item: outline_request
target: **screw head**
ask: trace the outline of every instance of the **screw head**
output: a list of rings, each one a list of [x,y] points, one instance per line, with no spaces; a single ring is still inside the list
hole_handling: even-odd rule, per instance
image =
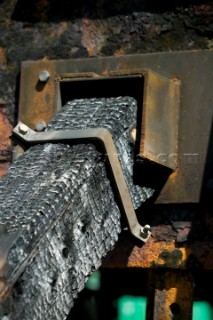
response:
[[[27,133],[29,129],[25,124],[21,123],[19,126],[19,132],[24,135],[27,134]]]
[[[47,127],[47,125],[45,121],[41,120],[39,121],[37,121],[36,124],[35,129],[37,132],[41,132],[45,130]]]
[[[39,72],[39,80],[42,82],[47,82],[50,77],[50,75],[48,71],[47,70],[43,70]]]

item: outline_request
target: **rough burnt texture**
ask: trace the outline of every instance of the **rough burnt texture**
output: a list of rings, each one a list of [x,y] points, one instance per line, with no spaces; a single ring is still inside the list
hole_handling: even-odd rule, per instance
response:
[[[8,315],[5,319],[11,320],[20,319],[65,319],[73,304],[73,300],[82,289],[90,273],[98,268],[107,252],[112,249],[118,237],[120,230],[120,215],[107,174],[103,155],[92,144],[71,146],[59,144],[48,144],[32,147],[10,167],[9,171],[0,183],[0,203],[1,223],[7,224],[10,232],[15,230],[20,232],[18,239],[10,251],[8,258],[9,269],[8,280],[12,281],[16,275],[20,275],[13,290],[9,307]],[[129,142],[129,133],[136,120],[136,104],[134,99],[128,97],[107,99],[77,100],[68,103],[50,124],[48,130],[58,130],[74,128],[84,128],[104,125],[113,135],[114,139],[122,165],[126,167],[124,172],[132,192],[132,197],[137,208],[147,197],[146,191],[139,187],[133,186],[132,178],[133,154],[133,146]]]
[[[135,208],[137,208],[148,198],[153,194],[152,190],[148,188],[143,188],[133,183],[133,169],[135,157],[134,152],[134,143],[131,139],[130,136],[131,129],[136,128],[136,122],[137,108],[136,101],[130,97],[117,97],[119,98],[87,99],[80,99],[71,101],[66,104],[50,123],[48,127],[50,130],[53,129],[60,130],[73,128],[77,129],[92,128],[104,128],[110,131],[117,147],[118,155],[132,199]]]
[[[107,180],[105,166],[101,156],[92,145],[83,145],[71,147],[64,145],[49,145],[33,147],[11,167],[1,184],[1,223],[8,223],[10,229],[20,230],[20,235],[15,246],[11,249],[8,259],[10,269],[9,280],[21,269],[23,273],[13,289],[12,294],[8,319],[65,319],[73,304],[73,300],[82,289],[89,274],[100,266],[102,257],[111,249],[117,239],[120,228],[120,214],[114,199],[109,180]],[[33,256],[28,263],[29,256]],[[22,267],[26,264],[26,269]]]

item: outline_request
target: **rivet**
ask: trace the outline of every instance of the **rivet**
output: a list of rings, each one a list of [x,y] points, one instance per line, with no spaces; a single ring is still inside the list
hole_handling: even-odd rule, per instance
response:
[[[39,72],[39,80],[42,82],[47,82],[50,77],[50,75],[48,71],[47,70],[43,70]]]
[[[42,132],[43,131],[47,128],[47,125],[45,121],[41,120],[39,121],[37,121],[35,126],[35,130],[38,132]]]

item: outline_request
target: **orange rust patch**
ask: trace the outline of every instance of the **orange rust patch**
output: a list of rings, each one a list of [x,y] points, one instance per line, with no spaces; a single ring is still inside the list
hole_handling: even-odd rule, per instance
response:
[[[154,276],[155,280],[154,306],[154,311],[153,320],[170,320],[174,318],[180,319],[184,320],[191,319],[191,315],[193,294],[192,280],[190,274],[181,273],[177,273],[173,271],[160,274]]]
[[[83,23],[81,30],[82,28],[82,37],[81,42],[83,46],[87,49],[89,56],[96,56],[101,50],[104,44],[105,40],[104,32],[102,24],[98,22],[94,22],[88,19],[84,18],[82,21]]]
[[[207,241],[199,241],[177,248],[175,239],[170,241],[164,240],[159,241],[154,238],[150,238],[147,243],[140,246],[134,244],[131,240],[121,236],[113,251],[109,253],[103,262],[103,267],[112,267],[116,268],[133,267],[140,268],[163,269],[183,270],[193,268],[199,266],[206,270],[213,270],[213,265],[212,252],[213,242]]]
[[[109,75],[109,70],[106,69],[102,71],[102,75],[107,76]]]
[[[157,242],[152,238],[141,248],[134,246],[130,256],[129,257],[127,266],[132,267],[141,267],[145,268],[154,267],[158,267],[160,266],[177,268],[182,267],[185,265],[187,258],[191,251],[184,248],[176,248],[174,240],[169,243],[164,241],[160,242]]]
[[[5,175],[10,165],[10,163],[9,162],[5,162],[1,163],[0,161],[0,177],[4,175],[4,173]]]
[[[5,149],[9,146],[11,146],[11,142],[9,138],[10,135],[12,130],[12,126],[9,121],[6,115],[5,114],[5,108],[0,106],[0,150],[4,150]]]
[[[7,64],[7,60],[5,50],[4,48],[0,47],[0,64],[5,65]]]
[[[4,105],[0,105],[0,162],[0,176],[6,173],[7,170],[9,166],[10,162],[11,142],[10,138],[9,137],[11,133],[12,129],[12,126],[9,121],[6,115],[5,114],[5,109]]]
[[[39,65],[35,64],[25,65],[22,67],[22,71],[21,76],[22,76],[21,87],[20,101],[19,108],[19,121],[21,121],[33,129],[35,129],[36,122],[42,120],[48,123],[53,116],[55,111],[54,106],[55,83],[54,76],[55,74],[54,65],[45,61],[41,61]],[[50,77],[47,83],[42,83],[38,81],[38,76],[40,71],[46,70],[50,73]],[[25,90],[27,86],[28,90]]]
[[[114,56],[121,56],[125,54],[124,50],[120,48],[121,49],[117,49],[114,54]]]

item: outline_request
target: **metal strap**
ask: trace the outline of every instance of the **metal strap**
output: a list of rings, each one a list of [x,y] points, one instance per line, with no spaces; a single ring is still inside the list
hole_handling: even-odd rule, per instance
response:
[[[119,197],[121,207],[124,212],[126,216],[130,231],[135,237],[144,242],[147,242],[151,234],[150,227],[149,225],[141,226],[138,221],[123,173],[114,143],[111,135],[109,131],[103,128],[92,128],[76,130],[53,131],[39,132],[34,131],[24,124],[20,122],[13,130],[13,136],[17,137],[25,143],[23,144],[31,145],[47,143],[55,143],[64,142],[69,144],[78,143],[85,143],[97,141],[101,142],[104,149],[113,178]]]

